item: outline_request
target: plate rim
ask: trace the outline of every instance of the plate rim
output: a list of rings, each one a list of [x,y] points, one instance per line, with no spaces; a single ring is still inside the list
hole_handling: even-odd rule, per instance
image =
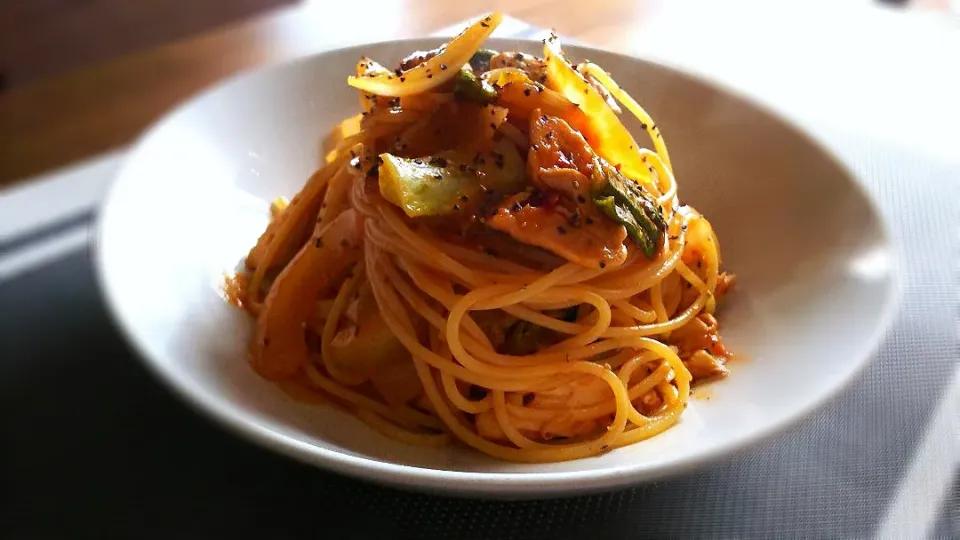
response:
[[[254,423],[243,415],[218,404],[199,387],[175,375],[150,354],[139,338],[134,324],[123,318],[119,299],[112,287],[102,245],[108,233],[107,222],[131,164],[151,137],[186,108],[223,88],[249,78],[266,76],[271,72],[314,61],[319,57],[381,46],[409,45],[415,48],[431,43],[443,43],[449,37],[416,37],[363,42],[334,47],[285,61],[272,62],[222,79],[187,98],[155,120],[131,143],[97,210],[90,251],[97,283],[111,320],[142,363],[160,383],[199,413],[242,439],[312,466],[374,483],[447,495],[512,498],[573,495],[599,492],[675,476],[735,456],[784,432],[831,403],[875,357],[899,312],[904,292],[901,250],[892,233],[892,226],[861,178],[850,169],[823,140],[776,110],[744,92],[689,67],[572,42],[564,47],[588,55],[599,53],[616,56],[627,62],[642,62],[691,79],[748,104],[792,131],[848,176],[878,222],[884,246],[891,254],[883,308],[869,342],[844,376],[831,379],[823,392],[796,408],[738,438],[716,444],[692,456],[652,466],[642,462],[596,470],[553,472],[474,472],[445,470],[381,461],[315,446]],[[538,44],[540,40],[528,38],[490,38],[490,42]]]

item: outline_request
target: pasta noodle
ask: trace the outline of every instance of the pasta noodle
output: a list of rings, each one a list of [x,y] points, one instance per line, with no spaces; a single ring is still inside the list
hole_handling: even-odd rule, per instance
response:
[[[325,163],[292,200],[278,199],[271,207],[272,221],[246,258],[247,271],[231,279],[237,303],[257,320],[249,351],[254,370],[300,400],[338,405],[383,435],[416,446],[466,445],[496,458],[521,462],[551,462],[592,456],[654,436],[679,421],[695,381],[726,375],[727,352],[719,335],[715,306],[733,285],[733,276],[722,272],[718,239],[707,219],[681,203],[665,140],[650,115],[596,64],[570,65],[554,36],[545,42],[543,57],[480,48],[503,17],[494,12],[437,50],[412,54],[394,72],[364,57],[347,83],[359,90],[362,113],[342,121],[326,139]],[[641,122],[654,148],[642,148],[619,121],[620,105]]]

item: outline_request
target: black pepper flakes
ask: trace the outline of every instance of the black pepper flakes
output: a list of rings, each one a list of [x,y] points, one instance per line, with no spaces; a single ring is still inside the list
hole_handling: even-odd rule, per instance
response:
[[[545,139],[547,140],[551,140],[553,137],[553,133],[551,132],[547,132],[545,135]]]
[[[495,132],[497,129],[497,125],[494,123],[490,123],[489,125]]]
[[[578,203],[583,204],[587,201],[586,200],[583,196],[578,194],[577,197],[577,199]]]
[[[567,231],[566,230],[564,227],[560,226],[557,227],[557,232],[561,235],[565,235]]]
[[[397,68],[394,72],[396,76],[400,77],[401,76],[403,75],[403,71],[399,68]]]
[[[470,198],[466,195],[462,195],[458,198],[463,202],[467,202],[469,199]]]
[[[606,263],[604,262],[600,262],[599,264],[599,268],[602,269],[604,269],[606,267]]]
[[[698,260],[696,265],[698,269],[702,268],[702,261],[700,260]]]
[[[594,223],[594,220],[590,217],[589,216],[585,218],[585,223],[589,225]]]
[[[525,88],[523,92],[525,96],[529,97],[531,94],[531,89],[529,88]]]
[[[414,159],[413,162],[417,165],[423,165],[424,163],[422,160],[418,159]]]
[[[441,70],[447,70],[447,66],[444,64],[442,64],[439,66]]]
[[[440,174],[436,174],[432,176],[437,180],[442,180],[443,178],[444,177]]]
[[[321,237],[317,237],[314,242],[315,248],[320,248],[323,246],[323,242]]]
[[[348,240],[344,239],[342,239],[340,243],[340,246],[346,248],[350,246],[350,244]]]
[[[428,79],[432,79],[433,75],[428,73],[426,76]]]
[[[455,211],[459,211],[460,210],[460,206],[457,204],[456,203],[453,207],[454,212]]]
[[[546,122],[548,119],[547,115],[543,114],[545,115],[541,115],[540,120]]]
[[[641,129],[642,129],[646,130],[648,128],[647,124],[641,122],[640,125]]]
[[[545,73],[538,78],[538,82],[542,84],[545,84],[547,81],[547,76]]]
[[[489,28],[490,25],[485,22],[481,22],[480,25],[481,26],[485,28]]]
[[[400,82],[402,83],[406,81],[405,77],[400,77]]]

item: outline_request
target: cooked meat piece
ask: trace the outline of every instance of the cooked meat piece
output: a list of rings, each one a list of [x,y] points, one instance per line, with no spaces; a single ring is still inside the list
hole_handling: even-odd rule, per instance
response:
[[[495,69],[508,67],[512,67],[520,69],[527,73],[531,80],[538,81],[546,75],[546,65],[544,61],[532,55],[518,52],[500,52],[491,57],[490,64],[490,69]]]

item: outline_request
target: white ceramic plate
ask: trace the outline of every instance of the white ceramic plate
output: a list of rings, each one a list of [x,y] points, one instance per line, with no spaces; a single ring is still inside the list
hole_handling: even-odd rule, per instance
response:
[[[721,310],[722,329],[731,349],[741,354],[729,378],[698,391],[679,425],[650,440],[597,457],[553,464],[528,465],[500,462],[463,447],[429,451],[388,440],[349,415],[328,407],[297,404],[249,368],[244,351],[252,322],[224,301],[219,291],[225,274],[233,270],[265,226],[269,199],[294,194],[319,163],[320,142],[332,125],[358,109],[357,93],[344,82],[362,54],[390,64],[413,50],[433,48],[437,39],[388,42],[338,50],[237,77],[193,99],[156,124],[132,150],[103,207],[100,219],[97,263],[102,287],[119,325],[153,371],[190,403],[252,441],[318,466],[379,482],[443,492],[517,497],[586,492],[640,482],[700,466],[758,441],[805,415],[844,386],[868,360],[893,317],[899,296],[893,255],[884,226],[856,179],[796,129],[757,107],[697,79],[637,59],[596,50],[568,47],[571,58],[589,58],[603,66],[654,115],[668,143],[679,183],[681,200],[703,211],[718,232],[726,267],[739,275],[738,287]],[[493,48],[539,51],[539,43],[493,40]]]

